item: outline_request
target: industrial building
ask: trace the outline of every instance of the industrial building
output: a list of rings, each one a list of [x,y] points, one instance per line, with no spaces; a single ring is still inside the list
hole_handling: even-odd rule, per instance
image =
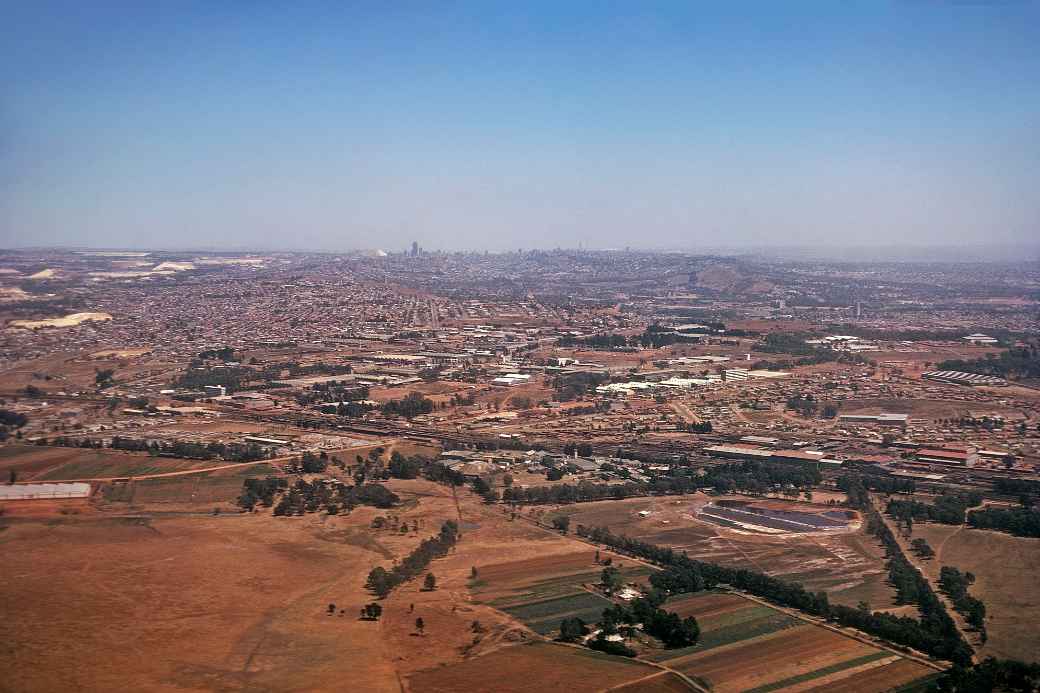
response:
[[[974,466],[978,460],[978,455],[974,452],[960,450],[940,449],[929,449],[925,448],[917,451],[916,456],[917,461],[929,463],[965,466]]]
[[[860,414],[849,414],[839,415],[839,422],[846,423],[877,424],[880,425],[905,427],[908,422],[908,415],[904,414],[882,413],[876,415]]]
[[[972,386],[1002,386],[1007,384],[1003,378],[993,376],[955,371],[931,371],[923,374],[923,378],[941,383]]]

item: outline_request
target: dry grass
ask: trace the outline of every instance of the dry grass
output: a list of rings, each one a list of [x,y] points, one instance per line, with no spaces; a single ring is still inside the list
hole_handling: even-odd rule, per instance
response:
[[[926,571],[935,576],[943,564],[974,573],[977,581],[970,589],[970,593],[983,601],[987,611],[987,644],[980,649],[980,655],[1040,662],[1040,631],[1036,625],[1040,617],[1040,589],[1036,578],[1040,573],[1040,539],[1020,538],[1002,533],[932,524],[914,526],[914,537],[924,537],[937,553],[936,558],[925,563]]]

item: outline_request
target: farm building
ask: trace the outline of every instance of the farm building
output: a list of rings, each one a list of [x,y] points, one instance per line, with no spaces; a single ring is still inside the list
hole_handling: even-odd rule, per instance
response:
[[[0,486],[0,501],[7,500],[62,499],[67,498],[86,498],[90,496],[91,486],[87,483],[37,483]]]

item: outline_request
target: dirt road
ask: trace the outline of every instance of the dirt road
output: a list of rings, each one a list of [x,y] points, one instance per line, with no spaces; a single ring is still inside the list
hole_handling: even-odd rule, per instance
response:
[[[977,646],[976,638],[972,637],[973,633],[963,616],[955,610],[953,604],[947,595],[940,590],[937,582],[924,567],[921,559],[911,550],[910,543],[901,533],[893,520],[883,513],[879,513],[883,521],[892,533],[905,557],[928,581],[932,589],[949,614],[961,635],[967,643],[973,643]],[[972,660],[974,664],[978,661],[977,655],[973,653]],[[938,551],[935,558],[938,559]]]

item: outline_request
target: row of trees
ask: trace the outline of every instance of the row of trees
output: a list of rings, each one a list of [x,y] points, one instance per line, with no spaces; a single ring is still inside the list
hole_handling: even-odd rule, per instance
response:
[[[936,497],[933,505],[913,500],[890,499],[887,504],[885,512],[892,517],[901,521],[930,521],[953,525],[959,525],[965,522],[967,508],[981,504],[983,495],[977,492],[961,493],[949,492]]]
[[[240,389],[245,383],[257,376],[251,368],[237,366],[222,366],[218,368],[190,368],[173,381],[173,387],[198,390],[208,385],[223,386],[230,392]]]
[[[941,362],[936,366],[936,370],[950,370],[984,374],[1011,379],[1040,377],[1040,349],[1035,341],[1023,347],[1014,347],[995,356],[988,353],[986,357],[970,360],[949,360]]]
[[[800,584],[787,582],[762,573],[742,568],[733,568],[695,560],[670,548],[662,547],[614,534],[605,528],[579,526],[576,532],[590,540],[608,545],[617,551],[650,560],[664,567],[663,571],[650,575],[650,582],[656,588],[666,593],[697,591],[724,584],[827,619],[843,626],[853,627],[889,641],[963,664],[970,663],[972,651],[959,635],[952,621],[939,604],[939,611],[931,611],[920,620],[907,617],[830,604],[825,592],[811,593]]]
[[[755,351],[770,353],[779,353],[803,356],[813,355],[815,348],[806,342],[810,335],[803,333],[785,333],[779,332],[767,334],[762,342],[753,346]]]
[[[0,409],[0,442],[7,440],[10,437],[12,428],[15,432],[16,437],[21,437],[21,431],[17,430],[23,427],[28,423],[28,417],[21,413],[6,409]]]
[[[967,523],[972,527],[979,529],[990,529],[1004,532],[1023,537],[1040,537],[1040,511],[1027,507],[1008,508],[987,507],[981,510],[972,511],[967,517]]]
[[[811,393],[804,396],[800,394],[790,397],[786,402],[786,407],[797,412],[806,417],[810,417],[819,412],[823,418],[834,419],[838,414],[838,409],[837,405],[830,403],[823,405],[822,410]]]
[[[564,455],[569,457],[575,454],[582,457],[591,457],[593,453],[592,445],[588,443],[572,443],[564,444],[563,453]]]
[[[1036,495],[1040,494],[1040,481],[1024,479],[1004,478],[993,479],[993,488],[996,493],[1008,495]]]
[[[444,522],[438,535],[424,540],[404,559],[389,570],[377,565],[369,574],[365,586],[379,597],[384,599],[397,586],[422,573],[433,559],[445,556],[455,545],[459,539],[458,524],[450,520]]]
[[[21,413],[6,409],[0,409],[0,426],[8,426],[14,428],[18,428],[22,427],[28,423],[28,417]]]
[[[401,479],[414,479],[419,477],[425,469],[427,463],[422,457],[406,457],[397,451],[394,451],[387,467],[387,471],[391,477]]]
[[[146,440],[114,436],[109,444],[110,449],[134,452],[145,452],[153,456],[162,456],[201,460],[219,459],[231,462],[245,462],[269,459],[274,456],[273,450],[251,443],[247,444],[212,442],[206,444],[189,441],[174,440],[170,441]],[[37,444],[65,447],[75,447],[100,449],[105,446],[100,439],[77,439],[64,436],[59,436],[50,440],[40,439]]]
[[[565,335],[558,340],[558,345],[562,347],[583,347],[601,350],[610,350],[623,347],[636,346],[625,335],[614,333],[609,334],[600,334],[582,338]]]
[[[344,484],[325,484],[322,479],[310,482],[299,478],[291,488],[285,479],[266,479],[245,479],[244,488],[237,501],[239,506],[248,511],[253,509],[258,503],[266,507],[274,506],[273,514],[277,516],[303,515],[324,509],[331,516],[344,511],[348,512],[358,505],[368,505],[384,509],[396,506],[400,501],[399,497],[381,484],[361,484],[352,486]],[[277,494],[282,494],[276,505],[274,501]]]
[[[988,693],[992,691],[1002,691],[1032,693],[1040,689],[1040,663],[1026,663],[1015,660],[1000,660],[990,657],[972,667],[956,666],[946,671],[936,682],[934,690],[940,693]]]
[[[962,572],[953,566],[943,566],[940,571],[939,584],[941,590],[951,598],[957,611],[963,614],[970,626],[980,633],[983,644],[987,638],[985,624],[985,607],[982,601],[970,595],[967,588],[975,582],[975,576],[970,572]]]
[[[869,490],[887,494],[913,494],[916,490],[915,479],[863,474],[843,476],[836,481],[839,489],[848,493],[853,485],[864,491]],[[849,503],[857,507],[862,507],[865,503],[862,499],[856,503]]]
[[[693,469],[674,467],[669,475],[658,475],[648,482],[601,483],[582,481],[575,485],[567,484],[521,488],[506,488],[501,500],[513,503],[570,503],[653,495],[682,495],[706,488],[711,488],[721,493],[737,491],[755,494],[766,494],[778,487],[792,489],[810,489],[821,482],[823,476],[815,467],[807,464],[766,462],[754,460],[710,467],[699,477]]]
[[[382,405],[381,410],[384,415],[391,416],[400,416],[407,419],[411,419],[418,415],[427,414],[433,411],[433,402],[418,392],[410,392],[403,398],[399,400],[390,400]]]
[[[673,331],[669,328],[665,328],[658,325],[649,325],[643,333],[632,338],[640,346],[644,348],[652,348],[657,349],[669,345],[679,343],[695,343],[699,342],[701,338],[696,336],[688,335]]]
[[[609,381],[609,376],[603,373],[585,372],[574,372],[576,373],[559,374],[554,379],[552,385],[555,392],[554,397],[557,401],[569,401],[579,399],[590,392],[594,392],[595,388]]]

